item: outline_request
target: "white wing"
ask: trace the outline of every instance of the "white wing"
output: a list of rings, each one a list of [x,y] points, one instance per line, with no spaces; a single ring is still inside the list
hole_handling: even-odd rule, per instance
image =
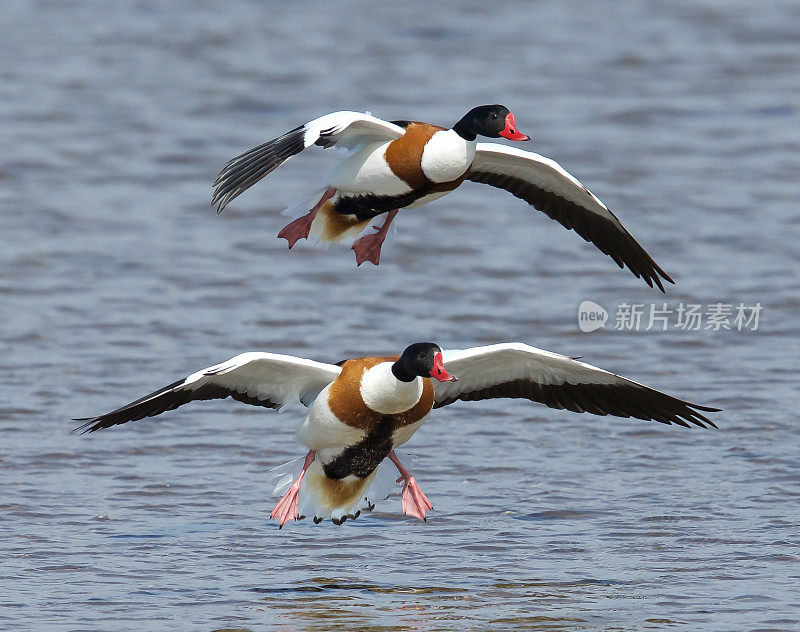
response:
[[[645,282],[652,287],[654,283],[663,291],[662,278],[671,283],[675,283],[657,264],[607,207],[575,178],[554,161],[538,154],[492,143],[478,143],[475,158],[466,179],[506,190],[528,203],[569,229],[573,229],[587,241],[591,242],[608,255],[621,267],[626,265],[636,277],[642,277]]]
[[[341,111],[325,115],[298,127],[277,138],[256,147],[230,160],[222,170],[214,183],[215,189],[211,204],[218,204],[218,213],[232,200],[293,156],[315,144],[325,147],[334,146],[351,149],[363,143],[377,141],[389,141],[402,137],[405,131],[402,127],[367,114],[347,111]]]
[[[97,430],[159,414],[195,400],[222,399],[229,397],[250,404],[278,409],[291,400],[297,398],[306,406],[310,406],[323,388],[336,379],[341,370],[338,366],[280,354],[251,352],[238,355],[227,361],[202,370],[109,413],[92,418],[76,419],[87,422],[72,431],[93,432]]]
[[[681,400],[615,374],[582,362],[520,343],[505,343],[495,345],[443,352],[443,363],[447,371],[459,379],[455,382],[435,382],[435,407],[441,407],[458,400],[470,401],[492,398],[524,398],[542,403],[552,408],[657,421],[667,424],[673,423],[688,427],[690,423],[702,427],[717,426],[698,411],[715,412],[719,409],[701,406]]]

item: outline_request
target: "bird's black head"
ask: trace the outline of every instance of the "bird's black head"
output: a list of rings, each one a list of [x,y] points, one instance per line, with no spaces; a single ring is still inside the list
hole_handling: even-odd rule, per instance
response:
[[[392,366],[392,372],[398,380],[405,382],[411,382],[417,377],[432,377],[440,381],[457,381],[456,377],[449,375],[444,368],[441,349],[438,345],[428,342],[413,343],[405,349],[400,357]]]
[[[513,114],[503,105],[496,104],[479,106],[472,109],[457,123],[453,126],[453,130],[463,138],[470,141],[475,140],[477,135],[493,138],[503,137],[516,141],[531,140],[528,136],[517,131]]]

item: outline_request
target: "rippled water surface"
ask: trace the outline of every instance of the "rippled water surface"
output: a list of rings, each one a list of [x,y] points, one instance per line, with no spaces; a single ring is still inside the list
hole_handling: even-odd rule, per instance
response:
[[[797,417],[800,203],[800,6],[792,1],[519,3],[29,2],[7,0],[0,23],[0,325],[1,628],[53,630],[636,630],[649,629],[792,630],[800,626],[800,436]],[[272,350],[334,362],[350,354],[392,353],[421,338],[454,348],[514,339],[584,359],[700,403],[722,407],[716,432],[555,411],[527,402],[460,403],[438,411],[410,443],[415,474],[436,508],[426,524],[402,516],[397,496],[343,527],[304,521],[280,530],[270,520],[266,470],[304,453],[292,435],[303,408],[294,404],[281,414],[225,401],[199,403],[158,418],[85,437],[68,436],[69,418],[104,412],[188,373],[246,350]],[[603,198],[677,282],[663,298],[578,238],[503,192],[472,184],[421,210],[402,213],[379,266],[355,268],[351,252],[300,245],[291,252],[276,237],[284,204],[312,189],[335,156],[318,150],[294,160],[217,216],[208,205],[212,180],[227,158],[329,110],[367,109],[384,118],[416,118],[450,125],[474,104],[505,102],[534,141],[530,148],[558,160]],[[758,331],[615,331],[579,332],[575,312],[583,299],[605,305],[762,304]]]

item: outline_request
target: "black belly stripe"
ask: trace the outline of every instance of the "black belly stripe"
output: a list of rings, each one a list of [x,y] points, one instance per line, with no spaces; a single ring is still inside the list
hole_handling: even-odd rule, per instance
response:
[[[369,220],[381,214],[408,206],[428,194],[431,191],[427,188],[399,195],[385,195],[369,194],[343,197],[337,200],[334,207],[335,212],[341,215],[353,215],[360,221]]]
[[[393,447],[392,437],[394,430],[394,422],[391,416],[383,416],[373,429],[358,443],[345,449],[342,453],[329,463],[323,465],[323,470],[328,479],[339,480],[351,475],[364,479],[370,475],[387,456]]]

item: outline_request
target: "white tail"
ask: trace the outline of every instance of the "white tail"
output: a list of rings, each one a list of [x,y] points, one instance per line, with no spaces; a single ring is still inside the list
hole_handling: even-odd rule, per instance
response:
[[[383,460],[361,494],[344,505],[332,507],[322,501],[318,489],[320,478],[326,478],[318,461],[313,462],[301,484],[299,499],[299,517],[314,517],[317,522],[329,517],[338,523],[345,517],[354,517],[364,509],[370,509],[393,493],[399,493],[403,484],[396,481],[399,475],[397,468],[387,459]],[[273,487],[272,496],[281,497],[301,472],[305,456],[290,461],[268,471],[268,483]],[[406,452],[395,450],[407,469],[412,468],[412,457]]]

